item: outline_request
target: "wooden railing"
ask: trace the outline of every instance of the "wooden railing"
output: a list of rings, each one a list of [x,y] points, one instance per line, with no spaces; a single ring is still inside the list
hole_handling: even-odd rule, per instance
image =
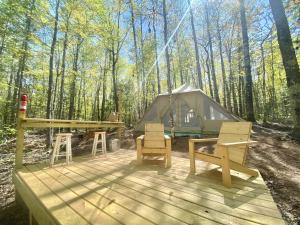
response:
[[[52,119],[32,118],[26,118],[26,113],[20,111],[19,113],[17,127],[17,137],[16,150],[15,165],[16,169],[20,169],[23,165],[24,145],[24,133],[26,128],[117,128],[119,137],[120,137],[124,127],[124,123],[122,122],[99,121],[90,121],[68,120],[56,120]]]

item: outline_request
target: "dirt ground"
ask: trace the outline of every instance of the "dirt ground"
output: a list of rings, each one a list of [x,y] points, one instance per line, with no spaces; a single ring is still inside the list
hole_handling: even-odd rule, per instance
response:
[[[256,125],[253,129],[252,139],[259,142],[252,146],[247,157],[247,165],[258,169],[262,175],[287,224],[300,225],[300,143],[293,140],[288,136],[287,132],[266,128]],[[28,225],[28,213],[20,205],[15,202],[14,188],[11,175],[14,167],[14,159],[15,139],[11,139],[5,143],[0,145],[0,224],[7,225],[17,224],[18,225]],[[45,136],[42,134],[27,134],[25,137],[25,163],[29,164],[49,159],[49,152],[46,148],[45,143]],[[90,135],[80,134],[72,137],[72,150],[74,156],[89,153],[92,145],[92,139]],[[188,138],[181,137],[173,139],[172,155],[188,158]],[[122,148],[135,149],[135,143],[134,139],[137,135],[133,135],[131,131],[126,131],[124,140],[122,142]],[[112,133],[108,135],[108,139],[114,138],[116,134]]]

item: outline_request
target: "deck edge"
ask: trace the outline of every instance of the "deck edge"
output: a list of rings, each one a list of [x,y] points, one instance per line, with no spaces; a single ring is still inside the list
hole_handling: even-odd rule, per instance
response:
[[[52,216],[48,213],[47,214],[47,210],[38,198],[31,192],[29,187],[28,186],[17,173],[19,171],[14,171],[12,175],[13,182],[15,187],[15,191],[18,192],[19,195],[22,199],[26,205],[28,207],[29,211],[35,219],[37,221],[38,221],[39,225],[59,225],[60,223]]]

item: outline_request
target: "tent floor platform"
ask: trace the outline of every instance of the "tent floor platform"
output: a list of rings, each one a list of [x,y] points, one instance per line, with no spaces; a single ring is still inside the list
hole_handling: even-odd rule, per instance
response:
[[[30,213],[39,224],[135,224],[259,224],[285,224],[274,201],[261,176],[250,178],[246,175],[232,172],[233,188],[229,189],[222,185],[222,176],[219,168],[204,162],[197,161],[197,175],[189,175],[189,159],[176,157],[172,157],[172,167],[166,170],[159,160],[144,161],[143,165],[136,165],[136,151],[128,150],[121,150],[113,153],[108,153],[107,157],[100,155],[93,158],[88,156],[74,157],[72,163],[68,166],[63,163],[57,164],[50,169],[48,165],[42,164],[28,165],[15,172],[13,177],[16,190],[27,206]]]

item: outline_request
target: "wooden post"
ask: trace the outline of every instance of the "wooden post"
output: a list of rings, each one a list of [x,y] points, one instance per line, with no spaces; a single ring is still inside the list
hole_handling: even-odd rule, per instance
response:
[[[124,138],[124,134],[125,130],[123,126],[119,127],[117,129],[118,138],[121,140]]]
[[[26,115],[26,112],[24,111],[19,111],[18,115],[17,128],[17,132],[16,149],[15,164],[15,168],[18,169],[22,168],[23,157],[24,143],[24,129],[22,126],[22,120],[25,119]]]
[[[16,148],[15,165],[16,169],[18,169],[22,168],[23,157],[24,143],[24,129],[22,125],[23,119],[25,119],[26,115],[27,103],[27,95],[22,94],[21,97],[20,108],[18,113],[17,128],[17,137]]]

